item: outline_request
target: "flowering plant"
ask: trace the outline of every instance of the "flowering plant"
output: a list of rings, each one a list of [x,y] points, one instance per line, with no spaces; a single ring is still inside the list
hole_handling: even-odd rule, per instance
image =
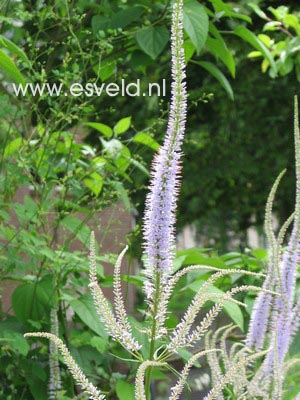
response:
[[[173,370],[169,362],[182,348],[193,348],[194,352],[185,365],[176,383],[170,390],[169,400],[179,400],[192,367],[199,358],[206,356],[211,368],[213,387],[204,400],[224,399],[224,390],[230,384],[233,389],[233,395],[239,399],[261,398],[278,400],[283,399],[283,380],[288,367],[284,362],[292,338],[300,326],[300,302],[294,306],[296,271],[298,256],[300,225],[300,145],[297,113],[295,135],[297,175],[297,195],[295,212],[284,225],[276,239],[272,226],[272,205],[277,187],[283,174],[277,179],[268,199],[266,211],[266,230],[270,246],[270,262],[263,288],[247,285],[235,287],[223,294],[209,293],[210,286],[222,276],[237,274],[236,269],[220,269],[203,265],[191,265],[174,273],[173,266],[175,251],[175,214],[179,188],[180,164],[185,127],[187,106],[187,92],[185,82],[185,63],[183,45],[183,0],[176,0],[173,5],[171,39],[172,63],[172,92],[168,126],[164,142],[154,160],[144,220],[144,244],[146,263],[144,271],[144,290],[147,303],[146,328],[142,333],[149,338],[149,345],[145,348],[134,333],[125,308],[121,287],[121,264],[127,248],[118,256],[114,272],[114,310],[110,305],[98,283],[97,277],[94,233],[90,237],[90,289],[99,318],[110,336],[124,347],[138,365],[135,378],[135,400],[151,400],[150,388],[153,368],[158,367]],[[58,336],[56,312],[54,308],[51,316],[52,332],[27,333],[25,337],[41,337],[50,339],[50,376],[49,397],[55,400],[61,385],[57,349],[59,350],[74,379],[92,400],[101,400],[107,398],[106,394],[94,386],[86,377],[63,342]],[[259,291],[245,343],[236,343],[227,351],[226,339],[235,326],[223,327],[213,333],[210,329],[212,324],[226,303],[230,301],[245,306],[233,297],[241,291]],[[169,302],[177,282],[187,273],[196,270],[203,270],[214,272],[201,287],[178,324],[172,331],[166,328]],[[283,252],[282,245],[288,226],[294,219],[294,227],[286,253],[281,257]],[[213,299],[215,304],[199,322],[198,316],[205,303]],[[258,359],[264,359],[255,373],[246,367]],[[199,351],[197,346],[204,335],[206,348]],[[251,272],[239,270],[240,274],[265,276]]]

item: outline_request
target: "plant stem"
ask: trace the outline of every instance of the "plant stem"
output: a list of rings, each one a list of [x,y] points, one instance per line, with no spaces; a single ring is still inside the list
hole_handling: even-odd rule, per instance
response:
[[[156,274],[155,289],[155,298],[153,306],[152,317],[152,327],[151,331],[150,348],[148,361],[152,361],[154,356],[155,350],[155,342],[157,326],[157,322],[156,317],[158,310],[159,301],[160,295],[160,274],[157,270]],[[146,374],[145,381],[145,391],[147,400],[151,400],[151,383],[152,371],[153,367],[149,367]]]

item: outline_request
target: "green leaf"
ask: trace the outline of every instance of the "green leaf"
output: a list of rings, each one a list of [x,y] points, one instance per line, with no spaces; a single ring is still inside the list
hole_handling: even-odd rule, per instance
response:
[[[152,378],[155,380],[170,380],[170,376],[169,376],[161,371],[159,368],[160,367],[154,367],[152,371]]]
[[[107,340],[104,340],[103,338],[96,336],[90,340],[90,345],[95,348],[101,353],[103,353],[105,351],[107,343]]]
[[[39,321],[49,319],[50,311],[53,301],[54,290],[53,281],[53,276],[48,275],[39,282],[35,283],[27,283],[17,287],[13,293],[12,298],[12,304],[13,310],[16,316],[22,323],[26,324],[27,320]]]
[[[281,21],[285,18],[288,13],[289,9],[287,6],[280,6],[276,8],[270,7],[268,7],[268,10],[274,15],[277,20]]]
[[[28,58],[22,49],[21,49],[15,44],[11,41],[2,35],[0,35],[0,45],[1,47],[5,47],[8,50],[13,54],[17,55],[18,57],[29,65],[31,64]]]
[[[250,44],[257,50],[261,52],[268,61],[272,68],[275,73],[277,73],[277,69],[273,57],[270,52],[264,44],[250,31],[245,27],[243,26],[239,26],[235,29],[234,33]]]
[[[84,222],[77,218],[71,215],[66,216],[61,222],[61,225],[65,228],[69,230],[74,236],[84,244],[90,243],[89,242],[90,234],[91,232],[89,228]]]
[[[98,75],[103,82],[107,80],[107,79],[111,77],[115,70],[117,65],[116,61],[108,61],[106,62],[101,64],[100,69],[98,72]]]
[[[17,332],[21,334],[22,334],[23,330],[23,326],[15,316],[9,316],[4,319],[0,320],[0,337],[4,337],[5,336],[4,332],[9,331]]]
[[[0,68],[5,74],[5,75],[13,81],[19,84],[24,84],[25,82],[24,77],[11,59],[4,51],[0,49]]]
[[[224,309],[225,311],[228,315],[240,328],[242,331],[244,328],[244,321],[243,314],[239,306],[236,304],[230,301],[229,301],[224,304]],[[205,282],[200,280],[192,283],[185,287],[191,288],[190,289],[197,293],[202,286]],[[211,294],[224,294],[224,292],[212,284],[207,291],[206,289],[206,293]],[[216,304],[217,303],[221,300],[217,298],[213,300]]]
[[[186,65],[189,61],[193,56],[196,50],[195,46],[194,45],[190,39],[185,41],[183,46],[185,55],[185,59]]]
[[[27,340],[24,338],[23,334],[14,331],[8,330],[0,334],[0,341],[6,342],[7,341],[10,346],[16,350],[21,354],[25,356],[27,355],[30,349],[30,347]]]
[[[19,150],[22,145],[23,141],[24,140],[20,137],[18,138],[17,138],[8,143],[6,147],[5,148],[3,157],[5,158],[14,153],[18,150]]]
[[[174,314],[170,313],[167,318],[165,322],[166,327],[170,330],[172,329],[172,330],[176,328],[179,322],[179,321],[178,317]]]
[[[298,36],[300,35],[300,27],[299,20],[295,15],[291,14],[287,14],[284,18],[284,23],[285,27],[289,28],[291,27],[294,29]]]
[[[121,277],[122,281],[126,282],[131,283],[139,287],[142,287],[144,283],[144,278],[140,276],[132,275],[121,275]]]
[[[11,343],[14,348],[21,354],[25,357],[28,353],[30,349],[30,347],[27,341],[24,337],[24,336],[17,333],[13,332],[14,337],[14,341]]]
[[[203,47],[206,41],[208,33],[208,17],[206,12],[204,8],[200,5],[198,1],[194,0],[188,0],[184,5],[184,18],[183,22],[184,24],[184,28],[194,45],[198,54]]]
[[[159,56],[164,49],[167,44],[169,40],[169,33],[166,27],[162,26],[155,27],[151,26],[143,29],[138,32],[135,37],[140,48],[154,60]]]
[[[38,207],[34,200],[30,197],[26,195],[25,197],[24,195],[24,204],[18,203],[17,202],[14,206],[14,210],[18,218],[18,219],[21,224],[28,223],[28,221],[38,224],[39,222],[37,217],[38,213]],[[28,233],[27,236],[28,239],[35,244],[35,237],[36,235]],[[41,243],[40,241],[39,244]]]
[[[94,193],[97,197],[101,193],[104,181],[102,176],[98,173],[96,172],[94,172],[90,174],[88,178],[84,179],[84,181],[85,185],[92,191],[93,195]]]
[[[121,28],[122,29],[124,28],[133,22],[139,19],[142,14],[144,13],[145,9],[144,7],[140,6],[133,6],[120,11],[113,15],[111,22],[109,27],[113,29]]]
[[[144,12],[146,7],[138,6],[133,6],[119,11],[113,15],[111,19],[105,16],[101,15],[95,15],[92,19],[92,29],[94,34],[97,35],[101,31],[105,31],[109,29],[122,29],[129,25],[133,22],[139,19]]]
[[[213,64],[209,62],[199,61],[201,62],[194,62],[199,65],[206,70],[213,76],[217,79],[223,88],[224,88],[231,100],[234,100],[234,96],[232,88],[228,80],[221,70],[218,68]]]
[[[45,371],[41,364],[34,362],[30,360],[27,365],[25,370],[26,378],[26,382],[27,382],[34,400],[49,400],[48,393],[48,387],[47,376]]]
[[[258,260],[263,261],[267,261],[268,257],[268,250],[266,249],[261,248],[257,248],[251,251],[251,252],[255,258],[256,257]]]
[[[200,254],[196,251],[190,251],[190,253],[187,249],[186,251],[181,251],[177,252],[177,258],[185,256],[185,257],[182,261],[182,266],[193,265],[199,265],[210,266],[218,268],[226,268],[226,265],[222,259],[215,257],[208,257],[204,255]]]
[[[277,30],[280,25],[281,27],[281,22],[277,21],[271,21],[267,23],[264,26],[263,30],[264,32],[269,31],[275,31]]]
[[[83,295],[77,299],[71,300],[69,304],[81,320],[92,330],[97,334],[104,339],[107,339],[107,335],[96,311],[93,301],[92,297],[89,293]]]
[[[122,146],[121,150],[118,156],[114,161],[114,164],[117,166],[119,174],[120,173],[124,173],[127,169],[130,164],[131,160],[131,155],[130,151],[127,146],[123,145]]]
[[[217,14],[220,13],[227,17],[232,18],[240,19],[250,23],[252,22],[251,18],[249,16],[239,13],[235,12],[232,5],[228,4],[226,4],[221,0],[210,0]]]
[[[142,172],[146,175],[145,176],[149,177],[150,175],[150,173],[146,167],[140,162],[132,158],[131,159],[130,157],[129,162],[137,168]]]
[[[105,81],[112,76],[116,69],[117,63],[115,60],[109,59],[99,62],[99,60],[92,59],[92,68],[94,72],[101,80],[103,82]]]
[[[155,140],[149,135],[143,132],[138,132],[133,138],[133,142],[142,144],[148,147],[149,147],[155,151],[157,151],[158,150],[160,146],[158,142]]]
[[[265,13],[258,5],[254,3],[251,3],[247,5],[259,16],[259,17],[263,19],[268,20],[268,16]]]
[[[122,142],[121,142],[117,139],[112,139],[108,141],[101,139],[101,142],[104,148],[106,153],[110,158],[114,159],[118,158],[121,154],[123,147]]]
[[[210,37],[210,36],[207,38],[206,45],[210,52],[214,55],[216,59],[220,59],[228,69],[232,76],[235,77],[235,62],[233,57],[225,42],[217,29],[214,25],[210,23],[210,31],[214,38]]]
[[[292,57],[287,57],[279,66],[279,70],[281,75],[283,75],[283,76],[288,74],[292,71],[294,67],[294,63]]]
[[[119,400],[134,400],[135,398],[135,388],[134,384],[130,384],[124,381],[120,380],[119,379],[116,385],[116,392]]]
[[[93,34],[96,35],[101,31],[103,31],[107,30],[110,26],[111,21],[110,20],[108,17],[101,15],[94,15],[92,18],[91,23]]]
[[[206,45],[210,52],[214,55],[216,59],[220,59],[227,67],[232,76],[235,77],[235,63],[232,55],[226,46],[224,42],[209,37],[208,36]]]
[[[151,57],[144,52],[138,49],[132,52],[130,62],[131,66],[134,71],[141,71],[145,76],[146,72],[146,68],[147,66],[152,64],[152,60]]]
[[[100,123],[92,122],[88,122],[90,123],[85,123],[85,125],[91,127],[91,128],[96,130],[101,133],[108,138],[110,138],[113,134],[113,130],[108,126],[104,124]]]
[[[251,59],[252,58],[258,58],[262,57],[262,56],[261,52],[257,51],[254,51],[250,52],[247,56],[247,58]]]
[[[127,132],[130,127],[131,123],[131,116],[124,118],[117,122],[117,124],[115,125],[113,130],[115,134],[119,135],[124,133]]]
[[[184,264],[185,261],[187,257],[186,255],[179,256],[177,255],[173,262],[173,271],[175,272],[179,270]]]

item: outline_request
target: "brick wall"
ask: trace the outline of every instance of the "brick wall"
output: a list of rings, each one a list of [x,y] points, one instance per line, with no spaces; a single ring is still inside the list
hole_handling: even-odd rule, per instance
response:
[[[91,229],[95,231],[95,235],[99,246],[99,254],[103,253],[120,253],[125,244],[126,234],[132,231],[134,224],[134,219],[130,212],[126,210],[120,201],[107,207],[94,215],[86,223]],[[12,312],[11,307],[11,295],[18,284],[14,281],[7,281],[2,281],[2,307],[4,312]],[[24,196],[33,196],[32,192],[29,187],[20,187],[15,195],[14,202],[23,203]],[[131,284],[126,293],[127,308],[132,312],[134,303],[135,293],[134,288]],[[67,233],[63,228],[59,228],[55,236],[55,242],[62,244]],[[69,251],[82,250],[84,245],[78,240],[73,240]],[[122,265],[122,274],[128,273],[129,266],[125,256]],[[19,226],[18,220],[15,214],[11,212],[11,219],[17,230]],[[106,274],[113,274],[113,266],[108,264],[104,265]],[[48,231],[54,235],[52,224],[54,216],[49,219]],[[104,288],[105,293],[112,301],[112,292],[110,288]],[[83,213],[77,213],[73,215],[83,221],[86,217]],[[130,275],[135,273],[136,264],[130,266]]]

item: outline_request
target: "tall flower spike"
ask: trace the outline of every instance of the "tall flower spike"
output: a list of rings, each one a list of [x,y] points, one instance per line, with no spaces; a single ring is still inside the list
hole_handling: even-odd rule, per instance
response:
[[[61,379],[59,363],[58,351],[56,346],[53,341],[50,341],[49,348],[49,377],[50,375],[49,382],[49,400],[58,400],[58,392],[62,389],[61,383]],[[51,329],[51,333],[57,337],[58,337],[59,333],[59,325],[57,315],[57,309],[55,306],[51,311],[50,317]]]
[[[215,349],[211,349],[209,350],[205,350],[198,353],[197,353],[191,357],[185,365],[176,384],[176,385],[171,388],[171,394],[169,398],[169,400],[178,400],[184,388],[184,386],[187,380],[189,373],[191,369],[194,364],[199,358],[209,354],[212,353],[220,351],[221,350]]]
[[[91,383],[90,383],[77,364],[71,355],[69,351],[61,339],[52,334],[44,332],[40,332],[36,333],[28,333],[23,336],[28,337],[36,337],[45,338],[50,340],[56,345],[63,357],[64,361],[71,373],[74,379],[90,397],[91,400],[104,400],[105,396]]]
[[[273,298],[270,293],[260,292],[257,297],[254,306],[248,332],[246,339],[246,345],[249,347],[253,347],[258,350],[263,347],[268,326],[270,322],[270,319],[273,302]],[[278,247],[275,235],[273,231],[272,222],[272,212],[275,195],[281,180],[285,172],[284,169],[277,178],[270,192],[266,206],[265,221],[265,229],[269,247],[269,257],[268,274],[263,285],[264,289],[274,290],[274,286],[279,273],[279,262]]]
[[[178,271],[169,279],[168,284],[164,290],[160,298],[160,309],[167,310],[168,304],[172,294],[175,286],[182,277],[191,271],[204,270],[216,272],[222,272],[224,275],[229,274],[236,274],[236,273],[248,275],[261,277],[265,277],[265,275],[260,273],[255,273],[250,271],[246,271],[241,269],[237,270],[230,269],[226,269],[226,270],[214,267],[202,265],[192,265],[182,269]],[[158,326],[163,326],[163,322],[164,320],[165,314],[160,312],[157,316]]]
[[[89,287],[91,291],[95,306],[97,312],[101,321],[104,325],[108,333],[114,340],[119,342],[130,352],[134,353],[140,351],[141,345],[132,337],[131,329],[127,330],[127,321],[125,309],[123,306],[119,279],[117,276],[115,283],[115,288],[117,288],[116,296],[117,310],[118,321],[116,318],[102,290],[98,284],[96,274],[96,265],[95,242],[94,232],[93,234],[92,232],[90,242],[90,282]],[[116,267],[117,271],[117,275],[119,275],[118,268],[119,270],[122,258],[126,249],[125,249],[118,258]]]
[[[214,387],[220,380],[223,376],[223,373],[221,369],[218,357],[218,354],[214,353],[211,353],[207,354],[207,360],[211,373],[211,379],[212,387]],[[206,335],[205,340],[205,349],[207,350],[212,349],[216,349],[217,347],[217,340],[219,333],[223,330],[227,328],[225,327],[221,327],[214,333],[212,337],[211,338],[212,333],[211,329]],[[215,399],[218,400],[225,400],[223,396],[224,395],[220,395]]]
[[[117,320],[123,327],[127,332],[131,332],[131,327],[128,320],[124,302],[122,294],[121,281],[121,265],[123,258],[125,254],[128,249],[127,245],[124,250],[119,255],[115,265],[114,272],[114,280],[113,284],[115,300],[114,302]]]
[[[264,290],[269,293],[274,294],[274,292],[267,291],[267,290],[258,288],[254,286],[243,285],[226,292],[222,295],[216,304],[205,316],[197,327],[190,333],[190,329],[200,309],[207,300],[207,295],[201,293],[197,294],[180,322],[172,334],[171,340],[167,347],[170,352],[177,352],[179,348],[190,346],[194,345],[205,333],[222,310],[226,302],[231,301],[233,296],[238,293],[251,290],[256,291]],[[203,287],[207,284],[205,283]]]
[[[139,367],[136,374],[135,385],[135,399],[138,400],[147,400],[145,392],[144,383],[145,374],[147,369],[150,368],[156,367],[160,367],[165,365],[166,364],[161,362],[155,361],[144,361]]]
[[[287,250],[283,255],[282,266],[280,280],[279,290],[282,296],[276,300],[276,310],[272,341],[273,345],[273,349],[268,355],[266,361],[266,368],[267,372],[273,374],[275,360],[279,365],[280,370],[293,336],[293,324],[292,320],[295,297],[296,275],[297,267],[300,256],[300,137],[299,124],[298,101],[297,96],[295,96],[294,138],[295,146],[296,192],[295,213],[293,229],[288,245]]]
[[[288,248],[283,258],[283,268],[282,272],[283,284],[283,289],[286,294],[289,305],[292,305],[294,300],[294,292],[296,281],[296,271],[297,263],[299,260],[300,247],[299,243],[300,239],[300,141],[299,120],[298,99],[296,95],[294,101],[295,101],[294,130],[295,151],[295,155],[296,163],[295,161],[296,171],[296,192],[295,215],[293,229],[290,240],[288,244]]]
[[[149,303],[153,300],[157,275],[160,274],[160,286],[166,285],[167,278],[172,272],[172,267],[175,249],[175,236],[174,232],[176,207],[179,185],[180,160],[182,155],[181,148],[185,130],[187,99],[186,86],[184,82],[185,76],[185,63],[183,45],[183,0],[177,0],[174,4],[172,18],[171,41],[172,65],[172,89],[170,110],[166,136],[163,144],[154,159],[151,176],[150,189],[147,197],[144,221],[144,245],[147,258],[145,274],[146,280],[144,289]]]
[[[293,309],[292,320],[292,326],[291,328],[292,332],[291,332],[293,337],[294,336],[299,332],[300,324],[300,295],[296,304]]]
[[[268,354],[262,365],[256,373],[252,381],[268,388],[275,387],[275,395],[280,396],[281,383],[276,372],[282,370],[284,360],[289,348],[294,332],[293,318],[296,316],[293,314],[295,295],[296,274],[300,253],[300,138],[298,108],[298,100],[295,95],[294,139],[295,143],[296,173],[296,202],[295,206],[293,230],[281,263],[277,281],[270,275],[265,278],[272,281],[273,285],[276,285],[276,290],[282,295],[275,300],[272,318],[272,325],[270,330],[271,340],[271,350]],[[277,240],[278,251],[281,253],[282,249],[283,234],[287,226],[283,226]],[[293,220],[291,216],[285,224],[286,225]]]
[[[256,353],[243,358],[232,366],[230,369],[218,383],[209,393],[204,399],[205,400],[214,400],[218,394],[222,393],[223,390],[227,385],[228,384],[232,382],[234,378],[236,373],[241,369],[252,362],[261,357],[262,357],[268,353],[268,351],[261,351],[263,352]]]

